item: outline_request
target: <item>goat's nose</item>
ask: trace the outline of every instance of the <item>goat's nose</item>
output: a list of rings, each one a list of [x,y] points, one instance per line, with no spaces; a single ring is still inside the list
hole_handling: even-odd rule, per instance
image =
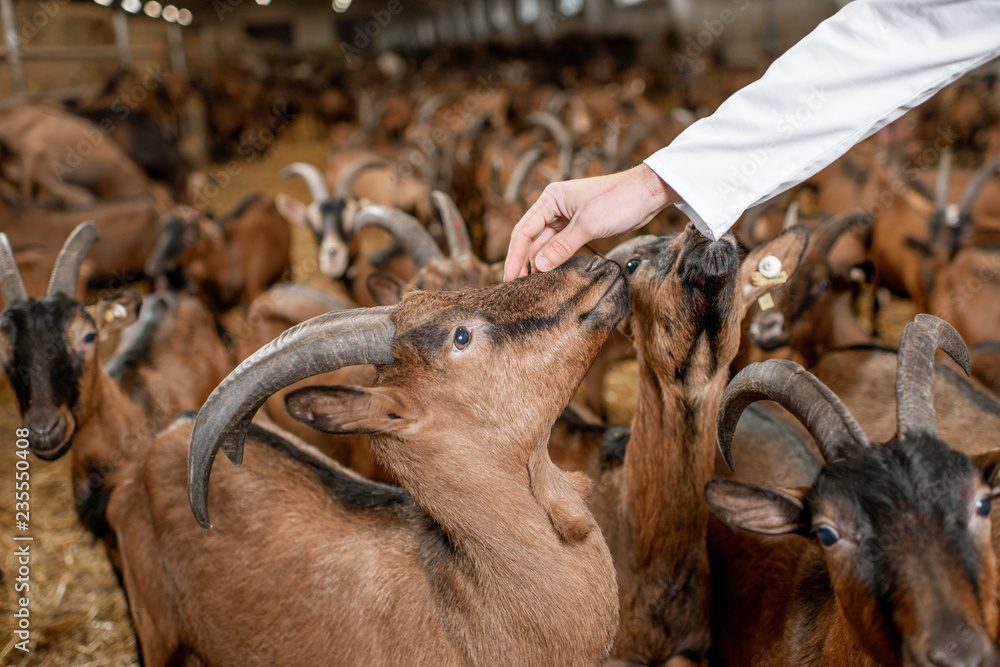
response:
[[[588,272],[593,271],[601,267],[604,262],[603,258],[598,256],[591,256],[583,267],[584,271]]]
[[[25,425],[29,430],[32,436],[44,439],[49,439],[52,435],[57,434],[60,426],[65,423],[65,419],[58,410],[47,410],[29,416],[25,421]]]
[[[951,634],[948,638],[930,642],[927,654],[927,658],[930,664],[939,667],[997,667],[998,663],[995,647],[983,634],[968,628]]]

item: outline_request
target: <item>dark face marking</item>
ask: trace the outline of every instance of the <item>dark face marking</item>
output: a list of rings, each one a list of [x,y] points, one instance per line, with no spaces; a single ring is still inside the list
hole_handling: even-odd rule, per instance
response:
[[[717,242],[710,242],[691,226],[684,233],[658,238],[636,249],[629,261],[638,262],[629,278],[633,293],[633,313],[630,324],[639,345],[642,340],[657,341],[652,345],[642,345],[647,357],[655,353],[656,359],[647,359],[660,367],[662,373],[672,369],[678,380],[686,377],[693,366],[703,366],[710,376],[733,355],[739,338],[735,288],[740,258],[734,238],[728,236]],[[706,356],[694,354],[703,349]]]
[[[15,393],[25,425],[32,433],[32,450],[42,458],[51,459],[60,456],[70,445],[76,424],[66,424],[65,414],[72,414],[77,406],[80,394],[80,383],[87,354],[94,352],[95,341],[88,340],[90,332],[96,332],[96,326],[81,304],[63,295],[57,295],[15,304],[0,314],[0,328],[8,353],[2,356],[4,369]],[[76,335],[80,340],[69,340]]]
[[[976,511],[978,502],[989,493],[981,471],[969,458],[930,438],[903,443],[895,440],[884,445],[850,451],[849,455],[827,464],[814,484],[807,503],[813,527],[833,528],[840,538],[823,548],[834,589],[847,617],[870,654],[884,664],[898,663],[906,642],[932,641],[934,636],[951,637],[969,626],[979,632],[992,632],[986,609],[994,603],[995,569],[989,538],[989,520]]]

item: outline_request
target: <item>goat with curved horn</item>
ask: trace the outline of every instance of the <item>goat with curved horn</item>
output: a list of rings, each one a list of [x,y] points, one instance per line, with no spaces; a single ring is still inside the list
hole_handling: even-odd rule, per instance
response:
[[[934,403],[933,373],[935,350],[942,349],[969,375],[971,371],[971,364],[968,350],[960,335],[950,324],[939,318],[922,312],[916,316],[913,322],[907,324],[900,339],[896,385],[898,437],[903,440],[928,436],[937,438],[938,429]]]
[[[89,221],[80,224],[73,232],[65,243],[57,258],[46,294],[50,296],[62,294],[70,298],[75,299],[82,263],[91,246],[98,240],[98,231],[93,221]]]
[[[352,230],[355,235],[368,226],[376,226],[390,233],[405,249],[407,253],[420,268],[433,259],[441,259],[445,257],[426,228],[414,217],[397,208],[380,205],[369,205],[359,211],[355,217]]]
[[[767,362],[750,364],[739,372],[728,385],[721,401],[717,417],[717,438],[719,449],[730,468],[735,469],[732,456],[732,442],[739,418],[749,405],[760,400],[773,400],[786,409],[802,422],[813,436],[826,461],[834,461],[850,448],[868,446],[868,438],[837,396],[813,375],[794,362],[774,359]]]
[[[449,194],[436,189],[431,195],[442,221],[451,257],[456,258],[464,254],[472,253],[472,243],[466,223],[456,204]]]
[[[328,200],[330,197],[329,187],[323,175],[318,168],[313,165],[302,162],[296,162],[289,165],[280,171],[280,177],[285,178],[295,175],[302,177],[305,181],[309,189],[314,202],[318,203]]]
[[[574,143],[569,131],[558,117],[553,114],[542,111],[537,111],[527,115],[527,121],[532,125],[538,125],[543,127],[551,133],[556,142],[558,150],[558,161],[557,172],[553,181],[567,180],[570,176]]]
[[[19,268],[17,264],[8,238],[5,233],[0,233],[0,289],[7,306],[29,298]]]
[[[391,346],[395,329],[389,318],[391,307],[332,312],[307,321],[290,329],[240,364],[211,394],[200,412],[192,434],[188,484],[190,504],[199,524],[206,528],[210,527],[207,506],[208,487],[212,464],[220,448],[235,465],[242,461],[243,443],[252,418],[261,405],[276,391],[302,379],[352,365],[393,363]]]

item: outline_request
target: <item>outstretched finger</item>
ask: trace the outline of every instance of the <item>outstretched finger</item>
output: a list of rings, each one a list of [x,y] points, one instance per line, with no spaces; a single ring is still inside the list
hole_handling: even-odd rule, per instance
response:
[[[531,245],[550,225],[558,227],[560,222],[566,225],[554,203],[552,197],[543,192],[541,196],[515,226],[512,232],[504,268],[504,277],[505,283],[527,273],[528,255]]]
[[[592,239],[579,225],[571,224],[557,233],[542,246],[534,257],[534,266],[536,270],[544,272],[562,264],[572,256],[586,243]]]

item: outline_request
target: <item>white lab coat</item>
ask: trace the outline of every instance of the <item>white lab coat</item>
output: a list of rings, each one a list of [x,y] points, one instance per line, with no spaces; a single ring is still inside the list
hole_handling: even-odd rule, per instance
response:
[[[704,235],[717,239],[736,222],[743,211],[799,183],[824,168],[856,144],[916,106],[965,73],[1000,56],[1000,0],[855,0],[824,22],[774,62],[762,78],[728,98],[714,114],[691,125],[670,144],[644,161],[684,200],[678,205]]]

